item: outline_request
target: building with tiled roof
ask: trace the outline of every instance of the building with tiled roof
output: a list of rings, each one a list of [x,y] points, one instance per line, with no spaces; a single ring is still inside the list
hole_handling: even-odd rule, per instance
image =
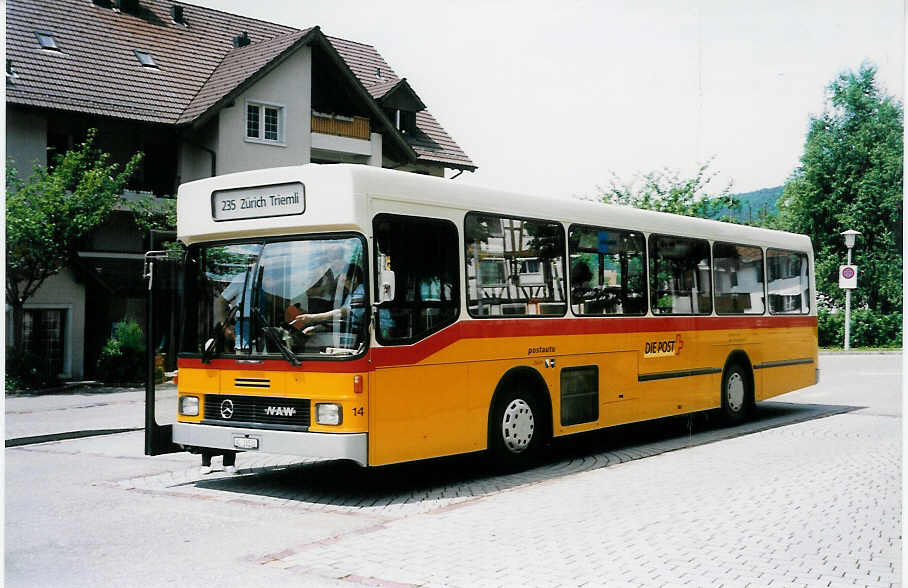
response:
[[[309,163],[359,163],[434,175],[476,170],[472,161],[433,116],[409,83],[397,74],[372,46],[325,35],[317,26],[303,30],[170,0],[9,0],[6,4],[6,68],[7,156],[22,175],[81,141],[89,127],[98,129],[97,145],[121,162],[140,150],[146,155],[130,189],[168,198],[180,183],[214,175],[260,168]],[[142,319],[144,302],[139,269],[141,252],[152,244],[136,229],[127,213],[121,213],[84,244],[74,268],[53,278],[32,300],[31,324],[59,324],[58,340],[60,373],[70,377],[88,375],[113,323],[128,318]],[[42,348],[35,328],[26,344]],[[104,325],[97,334],[83,324]]]

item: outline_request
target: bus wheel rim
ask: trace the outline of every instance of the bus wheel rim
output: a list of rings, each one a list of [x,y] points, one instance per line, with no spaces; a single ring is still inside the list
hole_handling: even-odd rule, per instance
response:
[[[726,386],[726,396],[728,407],[732,412],[739,412],[743,406],[745,393],[745,389],[743,377],[739,372],[734,372],[729,375]]]
[[[502,438],[505,446],[511,453],[521,453],[528,448],[533,437],[535,426],[533,412],[528,403],[518,398],[510,402],[504,412],[501,425],[502,431]]]

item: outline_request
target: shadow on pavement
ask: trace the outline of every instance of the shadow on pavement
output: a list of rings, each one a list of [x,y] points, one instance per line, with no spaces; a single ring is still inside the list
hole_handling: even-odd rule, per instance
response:
[[[733,427],[722,426],[716,414],[702,413],[621,426],[557,439],[536,466],[523,472],[503,474],[489,465],[483,454],[471,454],[368,469],[345,461],[324,461],[240,470],[243,475],[190,482],[196,487],[248,495],[265,496],[303,503],[362,508],[401,505],[433,510],[511,488],[704,444],[742,436],[773,428],[849,412],[863,407],[765,402],[758,405],[751,420]]]

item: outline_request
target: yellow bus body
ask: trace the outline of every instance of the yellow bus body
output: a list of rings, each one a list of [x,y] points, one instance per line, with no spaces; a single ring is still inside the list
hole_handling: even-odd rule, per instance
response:
[[[318,402],[342,404],[343,421],[338,425],[319,425],[314,418],[307,432],[360,438],[357,461],[364,465],[381,465],[489,449],[489,424],[495,393],[505,375],[516,369],[538,375],[547,393],[543,415],[554,437],[622,424],[718,408],[722,406],[723,373],[732,358],[745,365],[754,402],[814,384],[818,378],[814,259],[809,239],[802,235],[585,202],[529,197],[467,186],[442,179],[352,165],[306,166],[250,171],[181,185],[178,203],[178,237],[187,245],[238,240],[300,237],[341,233],[362,235],[368,244],[367,265],[375,271],[374,218],[388,214],[443,221],[456,228],[460,251],[452,251],[459,266],[460,307],[453,323],[409,344],[382,346],[372,324],[366,351],[351,358],[301,358],[302,366],[294,366],[275,355],[239,361],[223,355],[204,365],[200,353],[188,353],[179,359],[179,396],[197,395],[203,405],[197,417],[178,415],[178,425],[202,424],[205,394],[242,395],[310,399],[312,415]],[[803,255],[809,269],[806,307],[793,314],[774,314],[767,308],[760,314],[719,315],[715,310],[700,316],[654,314],[649,293],[644,291],[646,307],[639,316],[581,316],[564,294],[562,316],[473,317],[464,293],[471,281],[465,274],[465,217],[474,211],[532,219],[552,219],[566,231],[576,226],[612,227],[645,235],[666,235],[717,243],[741,244],[759,250],[765,260],[771,247]],[[305,213],[269,218],[215,219],[211,200],[218,191],[293,182],[305,186]],[[561,425],[561,369],[580,366],[598,366],[598,418],[581,424]],[[250,378],[269,382],[267,390],[245,387],[236,381]],[[375,306],[380,300],[373,281],[368,301]],[[220,449],[230,449],[229,439],[221,439]],[[358,391],[354,390],[354,378],[362,378]],[[179,434],[192,438],[184,426]]]
[[[411,347],[399,365],[381,365],[384,360],[372,353],[356,365],[371,367],[367,372],[321,373],[314,361],[297,370],[278,360],[269,360],[276,370],[180,367],[178,393],[202,396],[209,394],[261,395],[262,391],[236,385],[236,379],[261,378],[270,381],[269,396],[310,399],[313,407],[319,402],[336,402],[343,406],[343,422],[337,426],[311,425],[309,431],[331,433],[369,433],[369,465],[381,465],[482,450],[487,447],[489,407],[497,385],[510,369],[524,366],[539,372],[551,396],[551,430],[555,437],[628,423],[718,408],[723,367],[733,352],[743,351],[753,367],[755,401],[760,401],[816,383],[817,356],[815,317],[761,317],[762,322],[786,325],[748,328],[576,335],[485,337],[462,337],[414,362],[409,357],[419,354],[418,347],[432,348],[432,341]],[[568,426],[561,426],[559,373],[563,367],[599,365],[599,420]],[[684,346],[675,356],[645,357],[645,342],[680,338]],[[681,373],[698,369],[709,373],[640,380],[649,376]],[[586,319],[617,322],[631,320],[642,324],[660,319],[616,319]],[[354,393],[354,375],[363,377],[362,393]],[[554,353],[527,354],[536,347],[556,348]],[[179,417],[180,422],[201,422],[202,417]],[[713,317],[698,321],[742,320]],[[528,321],[536,328],[549,321]],[[459,323],[449,327],[449,331],[460,332]],[[807,326],[786,326],[794,322]]]

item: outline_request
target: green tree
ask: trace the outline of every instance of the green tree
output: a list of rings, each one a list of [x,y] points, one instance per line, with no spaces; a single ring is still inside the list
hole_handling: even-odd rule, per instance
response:
[[[176,198],[158,198],[148,195],[137,200],[124,203],[133,212],[135,222],[138,228],[146,233],[150,230],[172,231],[176,230],[177,219]]]
[[[177,202],[175,198],[159,198],[149,195],[136,200],[123,202],[133,213],[133,219],[140,231],[147,235],[151,230],[160,231],[175,231],[177,227]],[[161,244],[171,255],[181,256],[185,250],[182,244],[178,241],[166,241]]]
[[[64,269],[75,254],[78,242],[102,223],[117,203],[124,186],[135,170],[143,155],[136,153],[119,172],[119,164],[109,162],[110,156],[94,147],[95,129],[89,129],[84,144],[55,157],[52,168],[36,164],[29,182],[24,182],[18,177],[14,166],[8,163],[6,173],[6,238],[7,254],[6,277],[6,300],[13,311],[13,331],[16,342],[22,342],[23,336],[24,303],[39,289],[46,279]]]
[[[846,249],[840,233],[848,228],[863,232],[856,245],[854,261],[861,269],[860,287],[855,294],[855,302],[884,313],[898,311],[902,305],[902,238],[903,108],[899,101],[885,93],[876,81],[877,67],[866,62],[855,72],[844,72],[828,85],[824,114],[811,117],[801,165],[787,181],[780,201],[780,228],[810,235],[816,254],[817,289],[838,304],[845,297],[837,284],[838,266],[846,260]]]
[[[716,194],[708,194],[707,189],[717,174],[709,170],[712,160],[701,165],[693,177],[684,178],[679,171],[667,168],[635,176],[630,182],[622,182],[618,176],[613,173],[608,187],[597,187],[598,192],[595,199],[604,203],[631,206],[637,208],[697,217],[737,222],[733,216],[734,212],[740,210],[742,204],[730,191],[732,187],[730,183]]]

